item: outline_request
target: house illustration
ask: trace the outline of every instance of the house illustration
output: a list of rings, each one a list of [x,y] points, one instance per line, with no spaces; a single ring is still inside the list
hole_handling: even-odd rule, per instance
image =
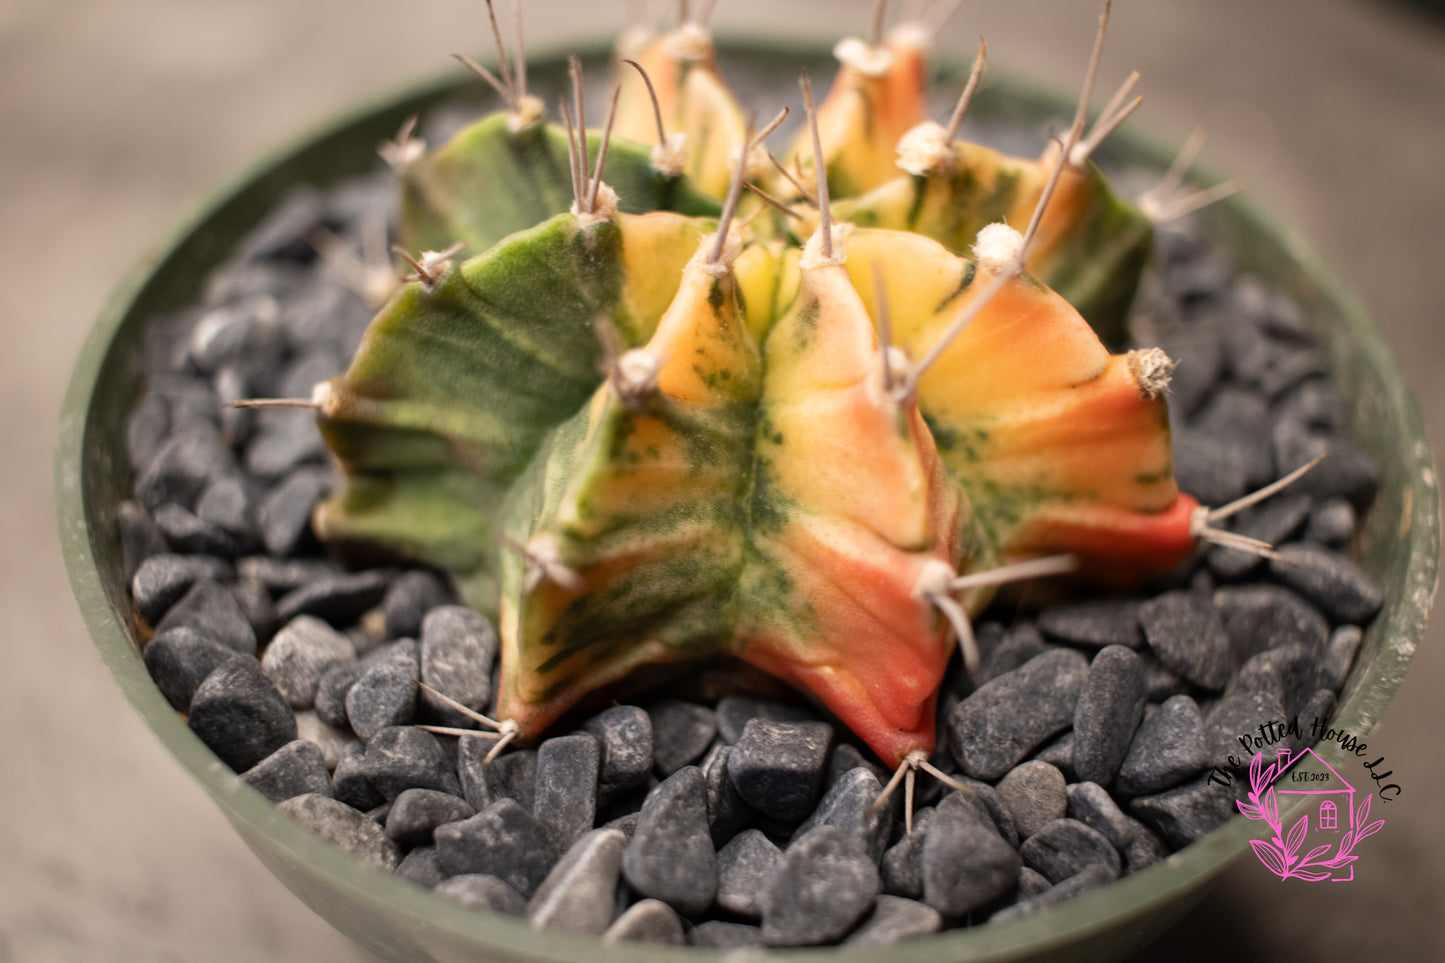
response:
[[[1328,763],[1317,755],[1311,747],[1296,754],[1290,748],[1279,748],[1276,753],[1278,772],[1274,785],[1283,812],[1288,807],[1296,814],[1289,821],[1290,825],[1302,815],[1308,816],[1308,832],[1299,852],[1306,853],[1318,846],[1328,844],[1331,848],[1323,858],[1327,859],[1338,850],[1340,839],[1346,831],[1355,829],[1355,789]],[[1334,869],[1329,881],[1349,881],[1353,879],[1353,861],[1347,865]],[[1297,811],[1292,808],[1302,796],[1307,800]]]

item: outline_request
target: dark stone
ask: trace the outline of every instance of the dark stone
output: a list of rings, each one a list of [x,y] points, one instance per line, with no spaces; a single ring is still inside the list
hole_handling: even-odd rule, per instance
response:
[[[832,826],[822,826],[793,840],[784,854],[782,864],[763,901],[762,931],[764,942],[771,946],[805,946],[836,942],[870,912],[882,887],[877,865],[857,843]],[[760,722],[754,719],[748,730]]]
[[[1173,849],[1180,849],[1198,840],[1227,821],[1234,811],[1234,797],[1229,791],[1201,777],[1178,787],[1155,794],[1136,798],[1129,803],[1130,812],[1162,837]]]
[[[1284,491],[1241,513],[1226,525],[1231,531],[1261,540],[1271,545],[1282,544],[1297,534],[1310,516],[1311,499],[1307,496]],[[1264,560],[1259,554],[1221,546],[1212,546],[1206,556],[1211,570],[1223,580],[1237,580],[1253,573],[1263,565]]]
[[[1082,782],[1068,786],[1068,818],[1080,822],[1099,833],[1120,853],[1124,852],[1134,838],[1136,822],[1123,812],[1108,791],[1098,784],[1091,782]]]
[[[364,740],[369,740],[378,732],[390,726],[405,726],[415,721],[418,689],[415,663],[401,658],[381,659],[367,667],[347,691],[345,698],[347,717],[353,730]]]
[[[885,946],[933,934],[942,930],[943,922],[941,915],[929,906],[912,900],[882,894],[877,898],[872,914],[844,941],[844,945]]]
[[[1248,466],[1242,451],[1219,438],[1189,429],[1181,429],[1174,432],[1174,476],[1180,490],[1188,492],[1205,505],[1220,506],[1235,500],[1245,494],[1248,489]]]
[[[187,712],[196,690],[211,672],[229,660],[246,658],[230,647],[208,637],[198,630],[190,627],[179,627],[160,632],[152,638],[143,651],[143,660],[153,680],[172,707],[180,712]]]
[[[603,943],[635,942],[666,945],[682,945],[686,943],[682,920],[672,908],[659,900],[643,899],[625,910],[612,924],[603,935]]]
[[[651,717],[638,706],[620,705],[604,710],[586,722],[583,728],[596,739],[600,749],[600,760],[598,774],[598,794],[601,801],[610,800],[621,792],[638,786],[645,782],[653,767],[652,734]]]
[[[478,874],[495,876],[529,899],[557,861],[558,853],[546,828],[523,809],[514,799],[500,799],[471,818],[437,827],[434,833],[440,866],[447,875]]]
[[[148,390],[132,410],[126,422],[125,445],[129,462],[133,470],[140,471],[152,461],[165,442],[170,425],[169,407],[164,396]]]
[[[1321,685],[1339,692],[1343,687],[1363,638],[1363,632],[1358,626],[1344,625],[1335,630],[1329,639],[1325,651],[1324,663],[1321,669]]]
[[[367,741],[361,771],[386,800],[393,800],[408,788],[426,788],[461,796],[461,787],[446,754],[437,738],[430,733],[408,726],[394,726],[382,729]]]
[[[302,616],[293,620],[279,630],[261,657],[261,669],[293,707],[298,709],[309,708],[315,704],[318,688],[323,675],[337,666],[357,660],[355,650],[348,639],[320,620],[309,616]]]
[[[1353,538],[1358,522],[1358,516],[1352,505],[1343,498],[1326,500],[1311,512],[1304,536],[1304,540],[1319,543],[1336,550],[1344,549]]]
[[[365,771],[365,743],[353,742],[346,747],[332,773],[332,796],[360,811],[366,811],[386,803],[386,799],[371,782]]]
[[[731,746],[719,743],[713,746],[701,762],[699,767],[703,773],[706,787],[708,816],[711,837],[715,847],[722,847],[738,832],[752,821],[755,813],[737,790],[728,771],[728,761],[731,751]]]
[[[440,867],[434,845],[420,845],[409,851],[394,871],[394,875],[424,888],[430,889],[441,883],[445,878]]]
[[[131,582],[131,593],[140,614],[145,621],[153,625],[199,581],[206,579],[228,580],[233,574],[232,566],[225,560],[211,556],[162,553],[150,556],[141,563]]]
[[[1210,710],[1206,718],[1205,735],[1207,744],[1206,759],[1215,762],[1226,760],[1228,756],[1239,753],[1242,748],[1239,738],[1244,735],[1257,735],[1261,726],[1272,721],[1279,722],[1284,720],[1285,714],[1274,693],[1255,690],[1242,692],[1220,699]]]
[[[299,615],[313,615],[335,625],[345,624],[355,620],[364,612],[380,603],[394,573],[388,570],[370,570],[317,578],[290,591],[277,601],[277,616],[284,621],[289,621]]]
[[[1295,592],[1278,585],[1261,584],[1257,585],[1223,587],[1214,592],[1214,603],[1232,643],[1235,659],[1241,664],[1258,654],[1272,648],[1288,645],[1302,645],[1317,655],[1322,651],[1329,633],[1329,626],[1324,618]]]
[[[652,727],[654,768],[658,775],[664,778],[699,759],[711,743],[717,731],[715,716],[711,708],[671,698],[652,702],[647,708]]]
[[[1067,781],[1076,777],[1073,769],[1075,736],[1072,727],[1036,751],[1032,757],[1038,761],[1054,766],[1062,773]]]
[[[845,777],[854,769],[862,767],[871,771],[882,785],[891,778],[891,773],[866,756],[853,744],[844,741],[835,744],[830,754],[824,784],[824,793],[831,791],[838,782]]]
[[[990,922],[1002,923],[1030,916],[1044,909],[1067,901],[1086,892],[1111,882],[1119,876],[1107,866],[1093,863],[1077,874],[1033,896],[1000,910],[988,918]]]
[[[294,554],[306,544],[311,534],[311,520],[313,511],[320,498],[330,489],[332,482],[330,473],[324,468],[308,466],[292,471],[268,492],[257,511],[257,519],[263,543],[270,554],[283,557]]]
[[[538,747],[536,764],[534,814],[540,823],[548,829],[558,852],[566,850],[580,837],[593,827],[596,809],[600,749],[597,740],[587,733],[577,732],[547,739]]]
[[[187,554],[206,554],[232,558],[245,554],[254,548],[255,540],[237,536],[174,503],[167,503],[156,508],[153,513],[154,522],[163,535],[168,545],[175,551]]]
[[[350,722],[346,707],[346,697],[352,686],[366,669],[358,660],[333,665],[319,679],[314,698],[314,709],[323,722],[337,728],[350,728]]]
[[[616,905],[622,856],[628,837],[616,830],[598,829],[581,836],[563,856],[538,888],[529,904],[528,917],[533,926],[599,936],[607,930],[612,921]]]
[[[1140,616],[1147,643],[1162,663],[1192,683],[1206,689],[1219,690],[1225,686],[1237,665],[1231,641],[1215,608],[1208,600],[1191,591],[1175,589],[1141,604]]]
[[[1018,765],[1002,778],[995,789],[999,799],[1008,812],[1020,838],[1028,838],[1049,822],[1064,816],[1068,801],[1065,777],[1056,767],[1038,760],[1031,760]]]
[[[424,618],[430,611],[453,601],[451,590],[440,575],[423,569],[414,569],[402,573],[389,585],[382,602],[385,633],[388,638],[413,637],[424,638],[422,627]]]
[[[387,870],[394,870],[401,862],[401,853],[395,842],[387,838],[379,825],[365,814],[336,799],[313,793],[309,793],[288,799],[278,804],[277,809],[297,820],[332,843],[341,847],[366,862]]]
[[[981,687],[986,683],[1013,671],[1051,650],[1036,627],[1029,624],[1014,627],[1007,632],[1004,639],[982,663],[973,680],[976,687]]]
[[[1302,430],[1287,419],[1276,422],[1274,430],[1274,454],[1283,475],[1323,455],[1322,460],[1309,472],[1294,483],[1293,488],[1318,500],[1341,498],[1362,510],[1372,502],[1379,486],[1380,472],[1375,460],[1350,440],[1342,436]]]
[[[923,901],[945,917],[956,919],[992,903],[1010,891],[1016,883],[1021,863],[1018,851],[999,836],[991,822],[962,805],[940,804],[927,828],[922,855]],[[950,800],[959,799],[956,793]]]
[[[1269,404],[1263,395],[1250,389],[1225,384],[1215,391],[1191,420],[1191,427],[1224,445],[1227,457],[1242,467],[1246,488],[1254,488],[1274,480],[1275,466],[1270,430]],[[1193,489],[1186,487],[1181,480],[1181,488],[1192,493]],[[1176,444],[1176,477],[1178,448]],[[1223,504],[1210,501],[1203,504]]]
[[[740,795],[754,809],[781,820],[798,821],[807,816],[817,800],[833,735],[832,727],[822,722],[781,723],[755,717],[748,722],[728,758],[728,772]]]
[[[718,886],[716,900],[720,908],[743,917],[756,920],[761,918],[763,896],[768,890],[782,865],[782,852],[759,829],[749,829],[737,835],[717,853]]]
[[[251,488],[238,477],[228,476],[213,481],[202,491],[195,506],[195,514],[198,519],[219,529],[245,550],[252,550],[260,543],[260,536],[255,519],[256,509]]]
[[[1279,580],[1297,591],[1335,623],[1366,625],[1383,604],[1383,594],[1366,573],[1347,557],[1320,546],[1302,543],[1282,546],[1277,552],[1279,557],[1270,563],[1270,572]]]
[[[876,775],[868,767],[859,767],[850,771],[824,794],[818,805],[797,830],[797,835],[803,835],[819,826],[832,825],[845,835],[858,841],[875,862],[880,859],[887,846],[891,822],[892,807],[877,808],[875,804],[881,795],[883,787]]]
[[[122,567],[127,582],[132,580],[144,560],[154,555],[166,553],[168,549],[164,538],[149,514],[138,502],[124,501],[116,507],[116,524],[119,531],[122,555]]]
[[[455,795],[430,789],[414,788],[403,791],[392,801],[385,823],[385,834],[404,846],[431,843],[434,830],[444,824],[469,818],[476,813],[464,800]]]
[[[687,936],[689,945],[719,949],[739,949],[760,948],[765,945],[760,927],[738,923],[733,923],[717,920],[708,920],[691,929]]]
[[[1122,646],[1110,646],[1099,651],[1093,661],[1078,700],[1074,721],[1074,769],[1077,780],[1107,784],[1112,781],[1129,747],[1143,714],[1146,697],[1143,662],[1135,652]]]
[[[1281,707],[1286,718],[1292,718],[1321,684],[1321,668],[1319,650],[1298,643],[1273,648],[1254,656],[1243,665],[1226,691],[1227,696],[1247,691],[1260,691],[1271,695]]]
[[[1168,699],[1139,726],[1115,780],[1115,791],[1124,797],[1152,794],[1178,784],[1210,765],[1203,717],[1195,700],[1185,694]]]
[[[741,736],[748,721],[754,718],[761,718],[770,721],[788,723],[818,721],[816,713],[803,706],[779,701],[751,693],[739,693],[725,696],[718,702],[715,712],[717,734],[729,745],[735,744]]]
[[[954,755],[965,774],[990,781],[1001,777],[1045,740],[1072,724],[1078,696],[1088,672],[1088,663],[1083,656],[1073,650],[1054,650],[984,684],[956,707],[949,717],[949,734]]]
[[[515,917],[526,917],[528,899],[515,888],[496,876],[478,873],[465,873],[451,876],[435,886],[433,891],[438,895],[474,909],[484,909]]]
[[[478,812],[501,798],[512,798],[530,813],[534,810],[538,753],[534,750],[508,750],[486,764],[485,760],[497,739],[478,736],[464,736],[457,741],[458,772],[464,797]]]
[[[712,846],[707,817],[705,781],[697,767],[684,767],[663,781],[648,797],[642,808],[638,823],[623,856],[623,874],[629,886],[639,894],[666,902],[684,916],[698,916],[711,905],[717,892],[718,880],[717,858]]]
[[[334,561],[318,558],[281,559],[268,556],[252,556],[237,560],[235,570],[239,577],[253,579],[260,582],[272,593],[287,593],[313,581],[328,579],[340,574],[341,570]]]
[[[1022,843],[1019,852],[1025,862],[1056,884],[1093,865],[1105,866],[1115,878],[1120,874],[1122,866],[1119,854],[1109,840],[1098,831],[1075,819],[1063,818],[1049,823]]]
[[[332,796],[331,777],[320,749],[312,743],[298,739],[285,744],[242,774],[243,781],[275,803],[308,793]]]
[[[1107,597],[1053,605],[1039,613],[1038,626],[1047,635],[1066,643],[1095,647],[1119,645],[1135,648],[1142,647],[1144,639],[1139,624],[1139,599]]]
[[[237,659],[223,662],[196,689],[190,704],[188,726],[213,752],[239,774],[297,737],[295,714],[252,659]]]
[[[274,604],[269,592],[260,581],[249,578],[240,578],[230,584],[229,589],[246,621],[250,626],[258,643],[264,644],[273,636],[277,623]]]
[[[486,618],[473,610],[461,606],[443,605],[432,608],[422,620],[422,629],[419,643],[421,679],[426,685],[477,712],[484,712],[492,691],[491,668],[497,653],[498,641],[495,630]],[[419,698],[427,716],[442,725],[468,728],[474,724],[466,715],[424,690]]]
[[[320,463],[324,458],[326,449],[314,416],[308,412],[268,410],[257,413],[257,428],[245,448],[244,463],[248,472],[262,479],[277,479],[306,463]]]
[[[1125,874],[1132,874],[1148,867],[1168,856],[1170,851],[1168,845],[1151,829],[1143,823],[1131,817],[1133,832],[1131,841],[1123,851]]]
[[[138,477],[135,486],[136,498],[152,512],[166,504],[174,504],[186,509],[192,507],[203,489],[213,481],[236,474],[236,460],[212,422],[189,422],[173,432]]]
[[[914,813],[912,836],[904,835],[885,852],[880,865],[884,893],[915,899],[921,898],[923,894],[923,847],[929,825],[936,812],[934,808],[923,808]]]

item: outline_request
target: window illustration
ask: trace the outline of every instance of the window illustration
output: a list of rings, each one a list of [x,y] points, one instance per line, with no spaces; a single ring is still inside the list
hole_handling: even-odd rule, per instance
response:
[[[1319,816],[1319,828],[1326,830],[1335,830],[1337,827],[1337,810],[1335,804],[1331,801],[1326,800],[1321,804]]]

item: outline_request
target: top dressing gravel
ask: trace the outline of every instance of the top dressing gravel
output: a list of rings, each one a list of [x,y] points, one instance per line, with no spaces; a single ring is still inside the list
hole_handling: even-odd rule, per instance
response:
[[[307,397],[313,384],[343,370],[373,311],[310,246],[321,227],[354,245],[394,200],[389,177],[292,192],[208,279],[201,306],[151,326],[144,391],[127,423],[135,495],[117,513],[137,616],[155,630],[142,655],[160,690],[212,751],[284,811],[362,860],[464,904],[613,939],[731,947],[887,943],[995,919],[1018,918],[1140,870],[1209,833],[1233,814],[1233,791],[1207,781],[1209,769],[1262,721],[1328,715],[1381,595],[1345,553],[1378,482],[1376,465],[1343,435],[1344,409],[1310,325],[1294,304],[1236,271],[1187,229],[1160,230],[1156,277],[1141,299],[1135,330],[1179,361],[1170,400],[1178,486],[1208,504],[1223,504],[1324,452],[1329,456],[1294,487],[1239,516],[1234,529],[1279,546],[1279,561],[1207,545],[1151,595],[1092,598],[1043,607],[996,606],[976,624],[983,665],[971,680],[956,666],[939,698],[940,745],[932,761],[967,791],[920,779],[910,839],[904,832],[902,792],[873,808],[889,774],[837,724],[781,692],[697,696],[700,686],[649,691],[637,705],[613,705],[530,748],[512,749],[484,763],[495,736],[438,737],[412,724],[474,725],[417,682],[471,705],[491,704],[499,639],[487,619],[455,604],[446,581],[428,570],[354,568],[316,543],[310,510],[334,482],[311,412],[222,408],[243,397]]]

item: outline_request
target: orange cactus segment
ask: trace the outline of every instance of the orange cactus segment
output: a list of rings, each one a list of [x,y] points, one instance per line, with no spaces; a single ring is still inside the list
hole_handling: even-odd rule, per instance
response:
[[[1191,496],[1181,494],[1169,508],[1156,514],[1095,505],[1050,504],[1037,513],[1014,536],[1012,548],[1021,554],[1042,554],[1066,549],[1082,557],[1081,574],[1087,580],[1110,587],[1129,587],[1173,568],[1198,545],[1190,524],[1199,505]]]

